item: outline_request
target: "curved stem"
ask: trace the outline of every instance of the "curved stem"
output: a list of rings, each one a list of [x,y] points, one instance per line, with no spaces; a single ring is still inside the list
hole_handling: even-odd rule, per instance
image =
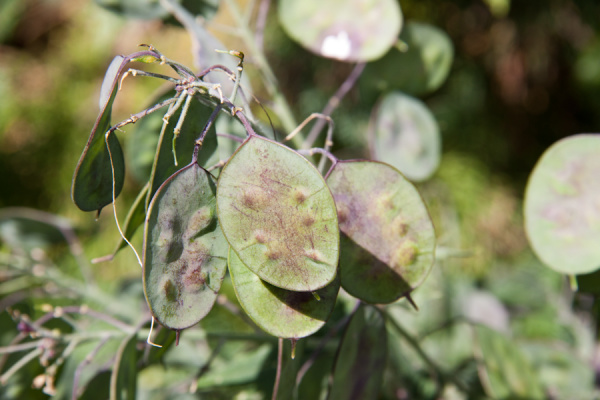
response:
[[[349,75],[336,92],[329,100],[321,114],[328,116],[330,116],[339,105],[341,101],[355,84],[362,73],[366,65],[365,63],[357,63]],[[309,133],[304,143],[304,147],[307,148],[312,147],[324,125],[326,121],[318,121],[313,127]]]
[[[227,0],[227,3],[233,17],[241,33],[241,36],[249,50],[255,62],[263,76],[265,87],[272,98],[275,110],[276,110],[284,129],[289,132],[293,130],[297,124],[290,107],[287,101],[279,88],[278,81],[261,49],[256,42],[253,34],[241,14],[238,6],[234,0]],[[295,139],[292,143],[296,148],[300,147],[300,141]]]
[[[276,400],[280,382],[283,360],[283,339],[279,337],[278,342],[277,367],[275,381],[272,396],[272,400]]]

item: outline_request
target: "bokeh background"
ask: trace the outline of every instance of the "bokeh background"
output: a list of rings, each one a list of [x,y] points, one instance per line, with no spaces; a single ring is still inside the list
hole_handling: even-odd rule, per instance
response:
[[[597,335],[597,311],[594,294],[570,292],[566,279],[542,266],[531,252],[523,228],[522,203],[526,181],[541,153],[557,140],[573,134],[600,131],[600,3],[595,0],[401,0],[405,20],[427,22],[444,30],[454,43],[455,59],[447,81],[439,90],[422,98],[436,117],[441,130],[443,155],[439,169],[430,180],[419,185],[435,219],[441,243],[461,256],[442,264],[456,284],[442,295],[450,296],[466,287],[490,293],[510,312],[510,327],[516,336],[537,340],[560,340],[576,347],[581,329],[591,338]],[[70,201],[71,177],[98,112],[97,101],[105,69],[115,55],[135,52],[139,43],[150,43],[174,60],[193,66],[190,37],[182,28],[164,21],[127,19],[101,8],[91,0],[1,0],[0,13],[0,208],[18,206],[48,211],[71,219],[90,259],[111,253],[119,237],[108,209],[97,220],[93,214],[80,212]],[[265,33],[265,52],[298,121],[321,109],[351,71],[351,65],[316,57],[290,40],[278,24],[273,5]],[[365,135],[375,97],[359,85],[353,88],[333,115],[336,125],[336,150],[343,154],[359,154],[366,145]],[[146,107],[161,83],[145,78],[127,78],[115,104],[113,120],[118,121]],[[115,277],[139,277],[140,273],[131,251],[122,251],[112,263],[99,264],[92,272],[109,287]],[[229,48],[245,51],[243,43],[230,34],[232,19],[226,7],[220,7],[208,29]],[[129,176],[118,204],[121,219],[141,186]],[[255,89],[258,99],[268,96],[259,83]],[[554,296],[563,299],[560,307],[546,300]],[[587,345],[576,350],[581,353],[597,350]],[[246,71],[252,77],[252,60],[247,60]],[[592,367],[594,357],[589,355],[585,365]],[[121,134],[127,147],[127,132]],[[134,243],[142,243],[139,232]]]

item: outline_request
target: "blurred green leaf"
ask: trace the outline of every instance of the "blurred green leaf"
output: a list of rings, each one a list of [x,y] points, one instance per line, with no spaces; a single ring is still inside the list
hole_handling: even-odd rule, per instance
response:
[[[404,28],[400,36],[401,45],[393,48],[382,58],[372,63],[368,64],[360,79],[361,87],[368,91],[375,89],[381,92],[393,90],[399,90],[412,95],[422,95],[430,93],[438,89],[445,81],[450,71],[454,56],[454,52],[452,42],[446,33],[435,26],[414,22],[408,22]]]
[[[137,376],[137,352],[136,348],[137,342],[137,335],[133,334],[125,338],[121,343],[115,355],[115,360],[111,376],[110,387],[110,400],[124,400],[122,399],[132,400],[136,400]]]
[[[544,399],[545,395],[536,371],[515,342],[502,334],[484,326],[475,326],[474,330],[476,335],[476,352],[483,365],[479,372],[481,380],[488,396],[497,399]]]
[[[144,19],[166,19],[167,21],[174,22],[168,18],[170,15],[168,11],[162,7],[159,0],[94,0],[98,5],[111,11],[122,15],[129,18]],[[190,12],[193,16],[201,16],[208,19],[212,18],[216,12],[220,0],[171,0],[178,2]]]
[[[198,381],[198,389],[208,388],[218,386],[238,385],[254,381],[257,379],[272,349],[271,345],[265,344],[253,350],[251,350],[239,355],[230,361],[219,365],[215,365],[205,374],[200,377]]]
[[[387,336],[384,317],[376,307],[361,305],[352,317],[347,327],[340,345],[335,363],[332,387],[327,399],[336,400],[350,399],[357,400],[362,399],[367,400],[376,399],[380,390],[388,352],[387,343]]]

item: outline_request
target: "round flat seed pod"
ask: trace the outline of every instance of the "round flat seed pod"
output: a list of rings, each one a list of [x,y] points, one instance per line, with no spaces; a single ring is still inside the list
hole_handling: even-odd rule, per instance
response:
[[[279,19],[283,27],[292,39],[317,55],[350,62],[371,61],[381,57],[394,45],[400,32],[402,21],[402,13],[397,1],[393,0],[330,0],[326,1],[312,0],[297,1],[293,0],[280,0],[278,4]]]
[[[398,170],[384,163],[368,161],[344,161],[336,164],[326,180],[334,196],[338,213],[339,226],[342,233],[342,249],[340,261],[341,286],[355,297],[370,303],[390,303],[407,294],[423,282],[434,263],[435,239],[434,228],[425,205],[416,189]]]
[[[153,314],[161,324],[172,329],[183,329],[194,325],[209,312],[215,301],[226,271],[226,264],[228,245],[221,231],[216,214],[216,183],[209,173],[194,163],[177,172],[165,181],[156,193],[149,207],[146,221],[144,247],[144,289],[147,301]]]
[[[397,89],[410,94],[419,96],[430,93],[438,89],[446,80],[449,74],[454,57],[454,51],[452,41],[444,31],[432,25],[410,22],[405,25],[399,39],[407,45],[403,52],[398,47],[393,47],[386,55],[375,62],[368,64],[361,78],[361,87],[366,89],[375,88],[380,91],[386,91]]]
[[[524,206],[526,232],[534,251],[543,262],[556,271],[567,274],[579,274],[592,272],[600,267],[600,134],[579,134],[560,140],[549,148],[542,156],[536,165],[530,177],[526,188]]]
[[[229,270],[238,300],[246,312],[255,323],[265,331],[274,336],[282,338],[300,338],[308,336],[320,329],[326,322],[335,304],[340,285],[339,279],[335,279],[332,283],[315,292],[295,292],[276,287],[262,280],[247,267],[241,261],[234,251],[230,249],[229,258]]]
[[[244,264],[262,279],[280,288],[297,291],[313,291],[329,284],[336,276],[339,253],[339,234],[335,204],[332,196],[322,176],[305,158],[283,145],[254,135],[241,145],[220,173],[217,192],[217,212],[225,237]]]
[[[399,92],[392,92],[385,96],[374,110],[370,123],[372,125],[369,130],[372,134],[370,138],[372,158],[385,162],[397,168],[408,178],[414,181],[421,181],[430,177],[438,167],[441,156],[441,140],[438,125],[432,114],[425,104],[417,99]]]

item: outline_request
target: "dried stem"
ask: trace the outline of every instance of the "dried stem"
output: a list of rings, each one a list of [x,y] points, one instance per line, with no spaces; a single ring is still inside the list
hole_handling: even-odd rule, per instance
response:
[[[354,85],[362,73],[366,64],[364,63],[358,63],[354,68],[349,75],[336,92],[329,100],[321,114],[328,116],[330,116],[339,105],[341,101]],[[303,146],[304,148],[308,148],[312,147],[324,125],[325,121],[321,120],[315,124],[309,133]]]
[[[277,368],[275,380],[272,397],[272,400],[276,400],[280,382],[283,360],[283,339],[279,337],[278,342]]]

